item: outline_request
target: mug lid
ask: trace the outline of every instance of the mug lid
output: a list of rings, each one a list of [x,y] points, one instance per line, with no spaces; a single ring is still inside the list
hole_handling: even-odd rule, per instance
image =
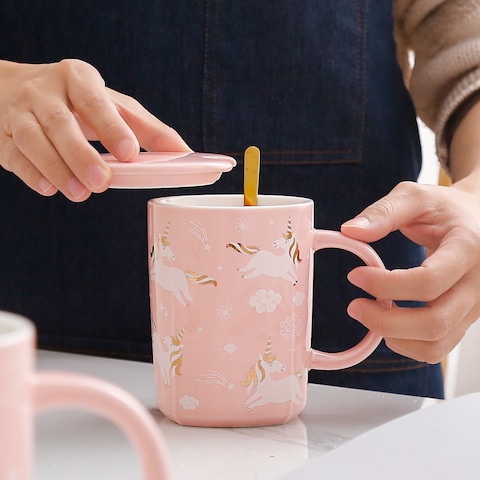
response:
[[[174,152],[142,152],[130,162],[120,162],[111,154],[101,154],[103,160],[110,166],[112,173],[110,188],[139,189],[154,188],[177,187],[196,186],[212,184],[219,179],[222,173],[230,171],[237,164],[234,158],[220,154],[194,152],[190,153]]]

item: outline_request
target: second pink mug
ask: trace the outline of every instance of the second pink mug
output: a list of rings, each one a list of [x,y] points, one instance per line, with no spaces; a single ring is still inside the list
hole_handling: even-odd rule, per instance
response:
[[[0,480],[33,480],[32,472],[34,415],[47,409],[61,407],[75,407],[89,410],[110,419],[125,433],[135,446],[143,467],[143,479],[148,480],[166,480],[171,478],[171,468],[164,440],[156,423],[144,406],[127,392],[114,385],[94,377],[67,372],[48,371],[36,372],[34,368],[35,342],[35,330],[31,321],[12,313],[0,312]]]
[[[299,414],[306,404],[308,369],[343,369],[359,363],[373,352],[382,338],[370,331],[357,346],[341,353],[327,353],[311,349],[313,273],[313,256],[315,251],[326,248],[344,249],[357,255],[367,264],[384,268],[382,261],[369,245],[346,237],[338,232],[313,229],[313,200],[298,197],[259,195],[257,206],[244,207],[242,195],[197,195],[151,199],[148,204],[150,295],[152,318],[152,336],[158,406],[167,417],[180,424],[200,426],[247,426],[285,423]]]

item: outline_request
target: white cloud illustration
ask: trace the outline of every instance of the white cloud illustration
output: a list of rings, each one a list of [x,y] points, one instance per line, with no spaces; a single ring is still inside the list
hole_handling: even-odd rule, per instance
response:
[[[267,290],[261,289],[256,292],[249,300],[250,306],[254,307],[258,313],[273,312],[281,302],[281,295],[273,290]]]
[[[294,340],[298,336],[299,336],[302,330],[302,327],[300,318],[297,314],[293,313],[291,317],[287,317],[285,320],[280,323],[280,333],[284,338]]]
[[[297,291],[293,297],[292,300],[295,306],[298,306],[296,307],[303,305],[303,304],[305,300],[305,293],[301,291]]]
[[[199,400],[194,397],[186,395],[184,395],[184,396],[180,398],[179,402],[185,410],[195,410],[199,405]]]

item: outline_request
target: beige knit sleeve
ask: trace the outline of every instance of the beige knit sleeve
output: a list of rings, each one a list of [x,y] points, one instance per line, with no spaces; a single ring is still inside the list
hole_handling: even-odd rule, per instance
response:
[[[448,168],[448,147],[446,139],[446,128],[448,120],[457,108],[473,93],[480,90],[480,0],[394,0],[395,36],[399,61],[404,73],[405,80],[416,108],[418,116],[435,132],[437,141],[437,153],[444,166]],[[412,60],[408,58],[408,52],[413,52],[414,59],[412,68]]]

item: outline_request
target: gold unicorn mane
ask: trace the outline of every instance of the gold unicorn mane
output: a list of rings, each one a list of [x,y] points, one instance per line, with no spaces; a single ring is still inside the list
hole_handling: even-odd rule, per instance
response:
[[[185,328],[181,328],[183,329],[174,337],[172,336],[171,338],[172,342],[175,346],[179,346],[182,338],[185,331]]]
[[[300,252],[299,249],[298,244],[295,240],[292,244],[289,249],[289,254],[295,264],[296,262],[300,263],[303,261],[302,260],[300,256]]]

